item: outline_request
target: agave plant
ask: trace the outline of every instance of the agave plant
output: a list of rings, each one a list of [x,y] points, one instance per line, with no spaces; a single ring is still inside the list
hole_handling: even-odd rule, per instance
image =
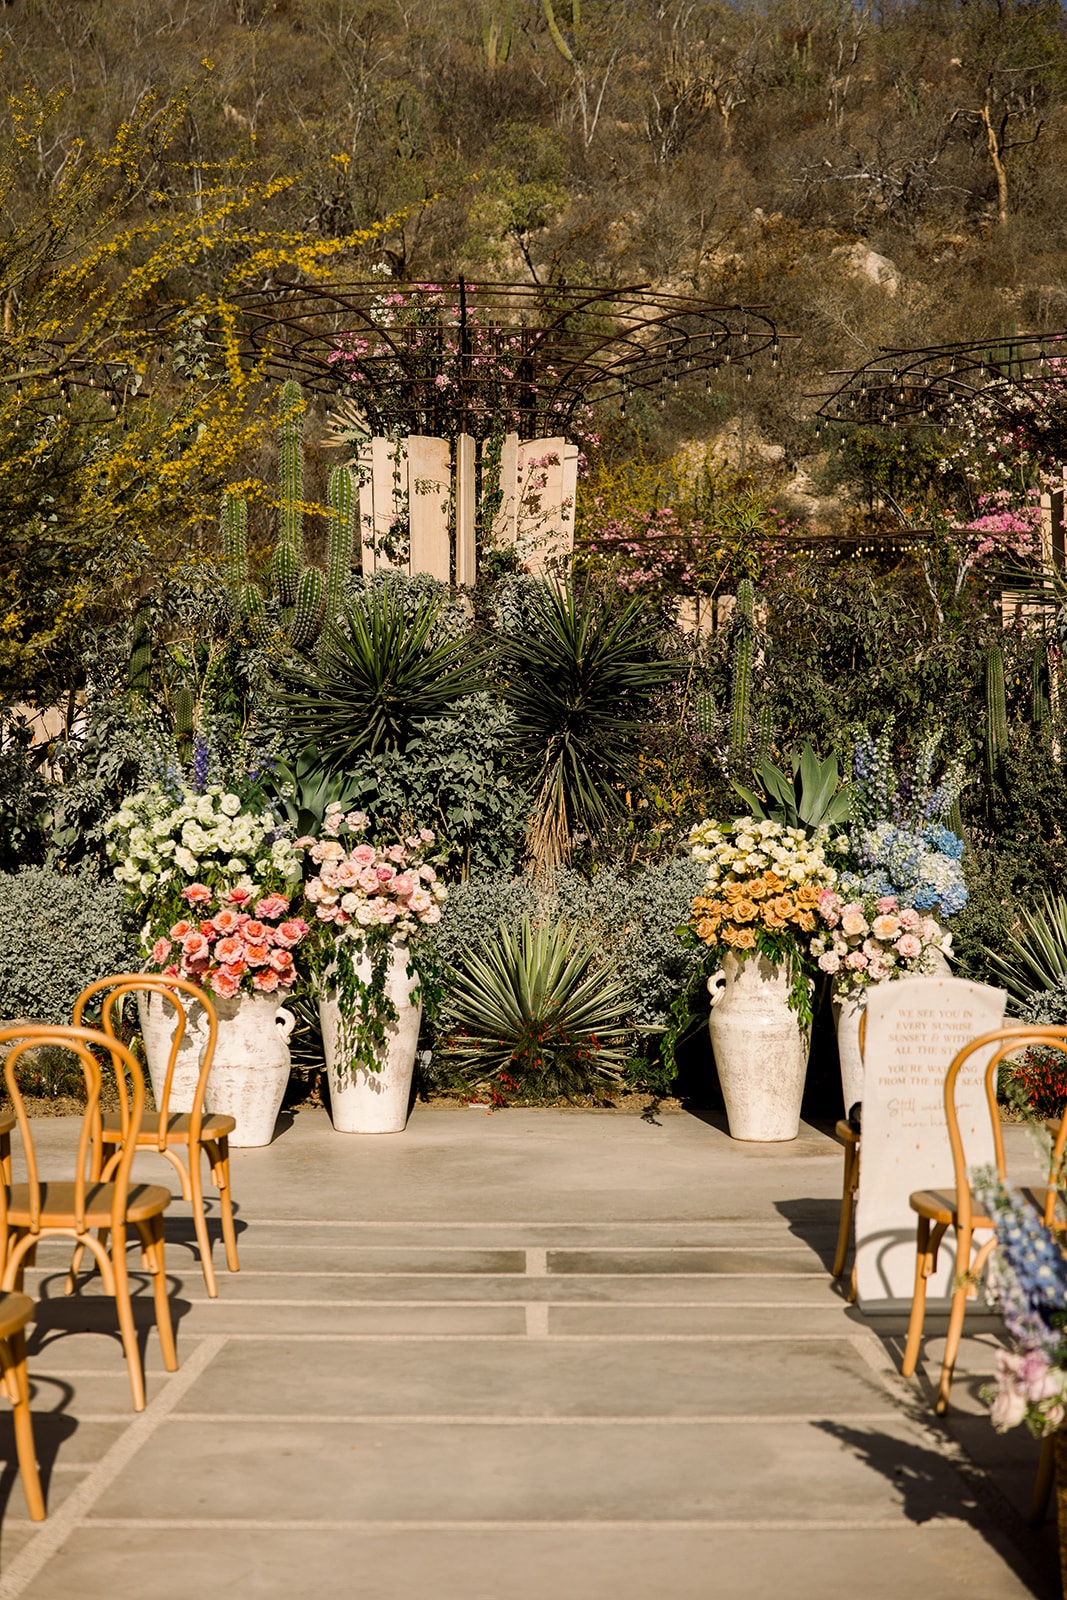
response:
[[[527,844],[536,867],[550,868],[569,860],[577,830],[592,836],[622,808],[624,791],[634,777],[640,727],[653,691],[675,673],[673,665],[654,659],[655,628],[637,599],[619,608],[596,590],[547,587],[537,609],[534,629],[506,639],[499,652],[505,676],[502,693],[512,709],[514,737],[521,775],[538,800]]]
[[[264,789],[276,812],[281,813],[292,826],[295,837],[317,833],[321,827],[328,804],[338,802],[348,810],[357,804],[350,792],[350,781],[342,774],[330,769],[316,745],[307,745],[290,762],[278,760],[264,778]]]
[[[357,602],[349,602],[316,671],[289,670],[288,679],[294,690],[281,696],[296,734],[317,745],[328,769],[341,772],[361,758],[388,750],[406,750],[424,721],[454,714],[459,701],[485,687],[483,666],[463,638],[441,637],[439,627],[445,603],[443,595],[421,595],[413,607],[405,608],[402,597],[390,586],[370,586]]]
[[[588,1093],[595,1078],[616,1079],[631,1052],[624,1046],[633,999],[621,978],[605,972],[597,945],[564,923],[535,926],[525,917],[515,932],[502,922],[494,934],[459,961],[441,1022],[449,1053],[474,1087],[494,1081],[521,1093],[523,1099],[552,1099]]]
[[[985,951],[991,966],[1015,1001],[1021,1003],[1032,1002],[1039,991],[1058,989],[1067,975],[1067,898],[1061,895],[1053,896],[1045,893],[1038,908],[1020,913],[1021,931],[1008,937],[1004,951]]]
[[[851,784],[843,783],[836,756],[832,753],[822,762],[807,742],[802,753],[791,757],[792,774],[788,774],[769,761],[762,762],[754,771],[764,791],[763,799],[736,781],[732,785],[758,820],[772,820],[783,826],[804,829],[811,833],[821,826],[838,828],[848,822]]]

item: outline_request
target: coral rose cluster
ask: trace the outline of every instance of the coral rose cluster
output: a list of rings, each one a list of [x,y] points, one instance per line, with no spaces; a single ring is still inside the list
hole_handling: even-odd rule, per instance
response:
[[[256,898],[254,891],[242,886],[216,891],[201,883],[192,883],[181,895],[189,911],[151,941],[150,964],[167,976],[181,976],[203,985],[222,998],[231,998],[242,992],[268,994],[291,988],[298,977],[292,951],[309,935],[309,925],[302,918],[290,915],[290,899],[277,892]],[[145,930],[146,943],[152,938],[151,926]]]

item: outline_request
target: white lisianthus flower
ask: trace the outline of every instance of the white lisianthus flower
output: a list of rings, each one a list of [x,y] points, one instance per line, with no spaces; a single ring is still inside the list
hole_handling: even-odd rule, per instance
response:
[[[226,815],[230,817],[236,817],[241,809],[241,802],[238,796],[231,793],[224,793],[219,800],[219,809]]]
[[[180,847],[175,850],[174,856],[175,864],[183,870],[187,875],[193,876],[198,872],[199,861],[188,848]]]

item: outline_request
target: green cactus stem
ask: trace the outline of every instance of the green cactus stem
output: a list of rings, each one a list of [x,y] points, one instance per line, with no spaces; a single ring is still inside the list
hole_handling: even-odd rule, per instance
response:
[[[271,574],[276,596],[283,607],[291,607],[296,603],[303,533],[304,402],[299,384],[288,379],[282,386],[279,399],[278,424],[279,454],[279,532],[271,566]]]
[[[150,691],[152,659],[152,628],[151,607],[143,601],[138,605],[134,615],[132,643],[127,672],[127,687],[134,694],[147,695]]]
[[[735,631],[733,649],[730,710],[730,752],[734,763],[741,759],[747,741],[750,723],[752,673],[755,654],[754,597],[753,585],[750,579],[744,579],[738,586],[735,615]]]
[[[290,641],[296,649],[307,650],[318,636],[322,623],[324,604],[325,580],[321,570],[315,567],[308,567],[302,572],[299,582],[293,619],[289,634]]]
[[[1005,680],[1003,653],[999,646],[993,645],[987,652],[985,673],[986,703],[985,755],[987,775],[991,783],[996,782],[1007,747],[1008,739]]]
[[[352,563],[356,508],[356,491],[352,473],[346,466],[337,466],[330,471],[327,487],[329,518],[324,620],[319,645],[320,661],[329,653],[332,633],[343,606],[345,589]]]
[[[1051,716],[1047,651],[1042,643],[1034,648],[1031,665],[1030,717],[1033,726],[1043,732],[1050,724]]]

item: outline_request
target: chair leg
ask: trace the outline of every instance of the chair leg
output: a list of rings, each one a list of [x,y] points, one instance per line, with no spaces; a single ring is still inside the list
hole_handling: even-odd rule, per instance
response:
[[[219,1192],[221,1221],[228,1269],[235,1273],[239,1271],[239,1263],[232,1203],[228,1141],[225,1135],[218,1140],[219,1155],[213,1173]]]
[[[133,1317],[128,1274],[125,1227],[114,1228],[111,1239],[110,1256],[114,1277],[114,1291],[116,1307],[129,1373],[134,1411],[143,1411],[146,1403],[144,1376]]]
[[[855,1189],[854,1170],[857,1163],[858,1146],[845,1146],[843,1187],[838,1236],[832,1272],[832,1276],[836,1279],[843,1275],[851,1237]]]
[[[153,1276],[153,1291],[157,1325],[165,1369],[172,1372],[178,1370],[178,1362],[171,1318],[165,1264],[163,1221],[161,1215],[136,1225],[140,1237],[146,1263]]]
[[[5,1373],[12,1403],[17,1459],[30,1518],[35,1522],[44,1521],[46,1514],[34,1443],[27,1368],[25,1330],[21,1329],[6,1340],[9,1362]]]
[[[948,1327],[935,1408],[938,1415],[944,1415],[948,1410],[952,1378],[961,1340],[969,1288],[967,1276],[970,1267],[971,1247],[971,1235],[957,1234],[956,1271],[957,1283],[953,1293]]]
[[[0,1180],[5,1186],[10,1187],[12,1182],[12,1165],[10,1132],[0,1134]]]
[[[1039,1528],[1045,1520],[1055,1474],[1055,1447],[1053,1435],[1048,1435],[1042,1441],[1041,1452],[1034,1487],[1030,1511],[1027,1519],[1030,1526]]]
[[[211,1245],[205,1214],[202,1181],[202,1165],[203,1153],[201,1145],[189,1145],[189,1174],[192,1210],[195,1232],[200,1254],[202,1271],[208,1296],[216,1299],[218,1291],[211,1255]]]
[[[927,1279],[931,1272],[930,1223],[928,1218],[920,1216],[917,1227],[915,1283],[906,1344],[902,1365],[902,1374],[907,1377],[912,1376],[916,1368],[924,1323]]]

